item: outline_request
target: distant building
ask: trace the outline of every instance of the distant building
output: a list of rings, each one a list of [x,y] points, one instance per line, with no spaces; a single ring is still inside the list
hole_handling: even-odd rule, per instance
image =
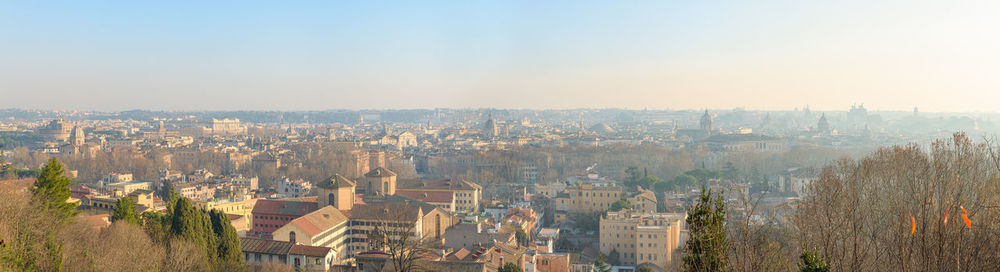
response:
[[[49,141],[67,142],[74,127],[61,118],[56,120],[52,120],[49,124],[42,128],[38,130],[39,135],[44,139]]]
[[[313,187],[312,184],[307,181],[300,179],[292,180],[285,178],[278,182],[278,193],[290,198],[295,197],[301,197],[305,196],[311,192]]]
[[[405,188],[400,187],[399,191],[445,191],[454,193],[457,211],[465,211],[478,212],[482,194],[482,186],[465,180],[441,179],[436,180],[412,180],[408,181],[404,184]]]

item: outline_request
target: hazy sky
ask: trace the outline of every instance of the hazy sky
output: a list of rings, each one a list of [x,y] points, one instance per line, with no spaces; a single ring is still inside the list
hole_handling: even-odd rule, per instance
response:
[[[11,1],[0,1],[0,108],[107,110],[148,109],[189,110],[267,109],[284,110],[422,108],[449,107],[538,108],[602,107],[696,109],[705,108],[790,109],[807,105],[819,110],[846,110],[852,103],[864,103],[871,110],[908,110],[918,105],[922,111],[1000,111],[1000,1],[729,1],[404,1],[393,3],[386,1]]]

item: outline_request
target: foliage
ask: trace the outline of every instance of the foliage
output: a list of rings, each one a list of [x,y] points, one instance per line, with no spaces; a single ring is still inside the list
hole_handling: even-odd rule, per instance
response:
[[[225,213],[217,210],[211,210],[209,214],[212,224],[212,229],[214,234],[217,238],[216,252],[218,256],[216,266],[218,271],[225,271],[235,267],[242,267],[243,263],[241,247],[239,237],[236,231],[232,226],[228,217]]]
[[[806,250],[808,251],[803,251],[800,257],[801,261],[799,264],[799,270],[802,272],[826,272],[830,271],[830,266],[819,256],[814,252]]]
[[[529,237],[525,230],[519,226],[515,228],[515,237],[518,244],[522,246],[527,246],[529,241]]]
[[[584,231],[598,231],[601,213],[597,212],[589,213],[579,212],[572,214],[571,218],[575,223],[576,227]]]
[[[691,207],[688,211],[687,223],[690,237],[685,246],[686,255],[683,257],[684,271],[725,271],[728,264],[728,256],[729,248],[725,226],[726,214],[726,206],[722,192],[715,194],[703,187],[701,193],[695,206]]]
[[[33,200],[44,209],[54,211],[53,215],[59,217],[60,219],[67,220],[77,214],[76,204],[67,202],[71,195],[68,187],[71,183],[71,179],[63,175],[64,172],[62,164],[53,157],[43,167],[32,189],[33,196]]]
[[[511,262],[506,262],[508,263],[503,264],[503,266],[499,268],[498,272],[523,272],[523,268],[519,265]]]
[[[609,209],[609,211],[615,212],[620,211],[624,209],[632,209],[632,208],[631,204],[627,202],[622,200],[619,200],[612,203]]]
[[[571,250],[576,248],[576,247],[572,241],[571,241],[567,238],[563,236],[560,236],[555,242],[555,248],[557,251],[564,252],[568,252]]]
[[[621,255],[622,254],[617,251],[618,250],[613,248],[609,253],[607,257],[607,263],[611,264],[612,265],[621,265]]]
[[[137,211],[135,202],[133,201],[131,197],[126,196],[119,199],[114,209],[111,219],[112,222],[123,221],[135,225],[140,225],[140,220],[139,215]]]
[[[605,261],[605,257],[602,253],[602,255],[598,256],[598,258],[594,263],[594,271],[597,272],[608,272],[612,271],[610,265]]]
[[[1000,229],[1000,192],[1000,159],[995,145],[975,142],[960,132],[949,139],[936,141],[926,149],[916,144],[882,148],[868,156],[857,160],[844,159],[822,169],[817,179],[806,188],[807,194],[802,198],[793,222],[800,231],[801,244],[824,258],[833,269],[848,271],[993,271],[1000,266],[1000,258],[996,258],[996,249],[1000,247],[995,230]],[[963,214],[970,219],[970,225],[965,225]]]

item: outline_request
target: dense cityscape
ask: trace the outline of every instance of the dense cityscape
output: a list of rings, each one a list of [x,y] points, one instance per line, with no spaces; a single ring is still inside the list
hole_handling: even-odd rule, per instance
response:
[[[999,1],[784,1],[531,1],[108,1],[37,0],[0,2],[0,271],[61,272],[765,272],[1000,271],[1000,76]]]
[[[985,137],[998,131],[990,115],[907,112],[869,112],[860,104],[839,112],[811,112],[808,107],[785,112],[749,111],[744,109],[689,111],[595,109],[566,110],[439,109],[429,110],[289,112],[167,112],[145,111],[112,112],[0,110],[0,137],[4,194],[32,191],[54,162],[72,182],[66,188],[81,225],[100,231],[122,220],[138,225],[153,237],[191,235],[174,229],[184,224],[163,219],[184,210],[209,212],[213,226],[225,223],[239,249],[211,250],[205,261],[173,262],[170,253],[140,269],[189,271],[237,264],[258,270],[291,269],[313,271],[371,271],[424,269],[462,271],[502,271],[507,263],[527,271],[678,271],[686,242],[690,239],[689,213],[704,190],[722,192],[728,217],[750,229],[778,232],[796,228],[796,210],[825,166],[838,159],[864,156],[883,146],[915,144],[922,146],[964,130],[970,137]],[[798,245],[782,244],[779,250],[790,250]],[[221,262],[227,253],[237,261]],[[174,251],[175,243],[166,242],[168,251]],[[772,243],[789,243],[772,237]]]

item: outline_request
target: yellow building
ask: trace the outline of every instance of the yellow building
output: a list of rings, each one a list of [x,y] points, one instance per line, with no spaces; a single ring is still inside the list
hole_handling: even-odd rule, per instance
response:
[[[557,195],[555,202],[556,204],[556,210],[560,211],[577,212],[585,212],[585,213],[606,211],[610,208],[612,203],[623,199],[623,194],[622,187],[612,183],[605,183],[601,184],[582,184],[578,186],[569,187],[561,194]]]
[[[651,264],[661,268],[666,268],[672,260],[672,256],[680,245],[680,233],[687,215],[683,213],[648,213],[628,211],[621,212],[609,212],[600,219],[600,252],[606,255],[611,255],[613,250],[618,254],[622,265],[635,266],[645,264]]]

